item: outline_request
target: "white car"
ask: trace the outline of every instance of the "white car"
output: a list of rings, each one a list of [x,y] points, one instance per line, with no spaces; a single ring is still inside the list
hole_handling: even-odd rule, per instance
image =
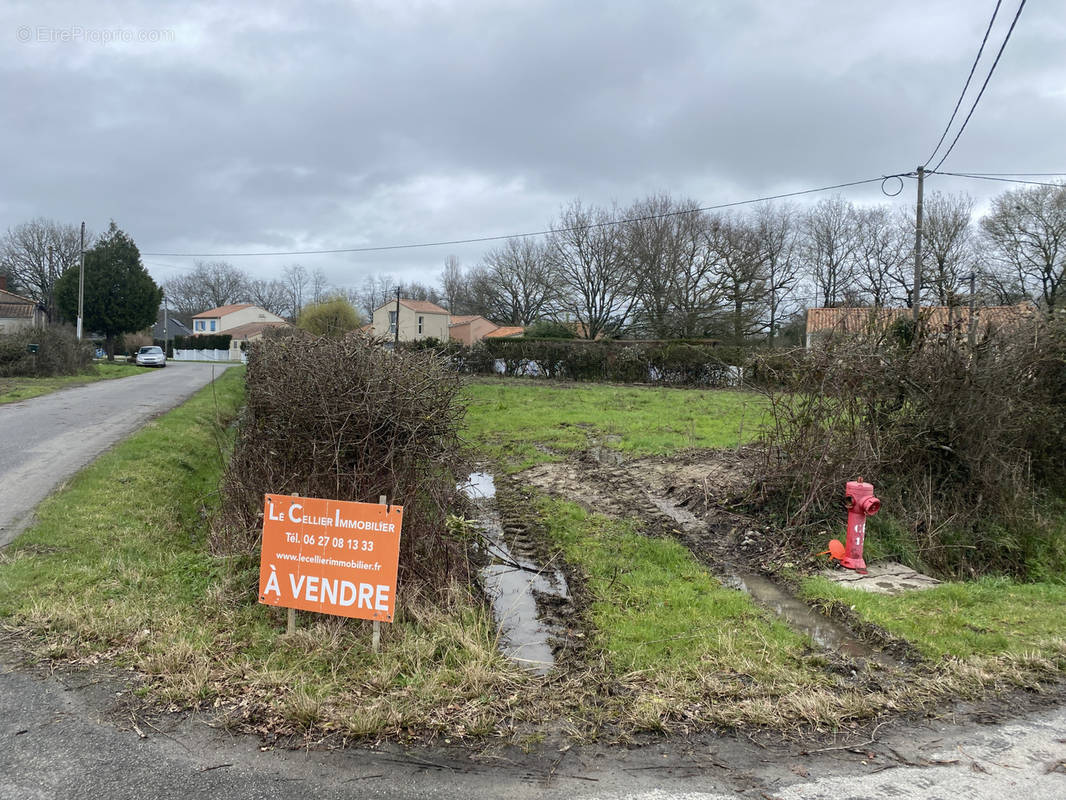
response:
[[[162,367],[166,367],[166,356],[161,347],[157,346],[145,346],[140,348],[135,358],[136,364],[140,366]]]

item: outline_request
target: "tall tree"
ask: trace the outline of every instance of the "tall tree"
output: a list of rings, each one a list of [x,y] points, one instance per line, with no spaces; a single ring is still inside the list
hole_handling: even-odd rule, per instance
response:
[[[139,251],[133,241],[112,221],[108,230],[85,255],[84,296],[84,326],[86,330],[104,334],[108,359],[113,361],[116,336],[142,330],[155,323],[163,291],[154,281],[141,263]],[[60,314],[69,321],[76,321],[78,309],[79,269],[75,266],[67,269],[56,283],[55,292]]]
[[[280,316],[286,313],[288,306],[288,291],[284,283],[277,279],[255,279],[249,281],[247,289],[248,301],[272,313]]]
[[[637,278],[633,288],[640,300],[636,326],[658,338],[688,338],[704,336],[717,307],[719,288],[715,271],[716,259],[707,246],[704,228],[708,221],[693,200],[674,201],[669,195],[659,194],[637,202],[626,211],[627,218],[634,220],[625,226],[626,247],[634,263],[634,274]]]
[[[295,325],[316,335],[338,338],[349,332],[358,328],[362,323],[358,313],[345,297],[338,295],[305,306]]]
[[[1003,270],[1011,276],[1017,285],[1039,297],[1050,316],[1063,304],[1063,295],[1066,290],[1066,184],[1055,186],[1036,186],[1007,191],[993,200],[991,212],[980,222]]]
[[[469,288],[469,282],[457,257],[449,254],[445,260],[444,267],[439,277],[441,289],[442,301],[452,314],[466,313],[463,307]]]
[[[80,226],[59,223],[45,218],[38,218],[9,229],[0,240],[0,271],[12,277],[12,291],[16,284],[21,293],[45,307],[49,322],[54,322],[58,318],[54,295],[54,287],[57,279],[66,269],[80,264]]]
[[[484,308],[484,315],[495,322],[515,326],[529,325],[545,316],[557,297],[557,283],[552,262],[545,244],[531,237],[516,239],[508,239],[503,246],[490,250],[484,259],[482,269],[478,271],[477,293]]]
[[[310,279],[307,271],[302,265],[296,264],[283,268],[283,281],[288,293],[288,309],[290,318],[294,320],[298,318],[305,302],[305,296]]]
[[[768,204],[758,207],[755,213],[754,232],[758,249],[762,256],[765,279],[768,342],[772,346],[777,335],[783,314],[789,307],[790,298],[799,283],[799,259],[796,254],[797,242],[797,218],[793,207]]]
[[[946,195],[934,191],[924,202],[923,237],[923,288],[927,290],[936,304],[944,306],[957,304],[961,295],[968,292],[967,284],[969,275],[976,270],[976,261],[972,246],[971,223],[973,200],[964,194]]]
[[[854,272],[854,258],[858,240],[858,231],[855,211],[852,205],[838,195],[820,201],[803,216],[803,236],[801,249],[820,301],[823,307],[835,307],[843,298],[844,292],[852,283]]]
[[[875,206],[856,210],[857,242],[855,250],[855,284],[862,294],[861,301],[867,301],[878,307],[889,305],[898,297],[906,295],[906,285],[901,288],[899,283],[904,277],[910,264],[912,238],[909,230],[899,224],[899,219],[888,206]]]
[[[726,306],[730,334],[735,345],[742,345],[749,337],[764,329],[764,311],[767,294],[767,281],[765,269],[765,257],[761,250],[757,229],[750,221],[740,217],[715,220],[710,231],[718,254],[718,270],[723,300]]]
[[[613,223],[615,215],[606,209],[585,207],[577,200],[563,210],[549,237],[549,253],[558,277],[561,293],[559,306],[563,311],[575,315],[582,338],[594,339],[603,334],[615,333],[623,329],[637,301],[638,296],[635,264],[626,246],[622,226]]]

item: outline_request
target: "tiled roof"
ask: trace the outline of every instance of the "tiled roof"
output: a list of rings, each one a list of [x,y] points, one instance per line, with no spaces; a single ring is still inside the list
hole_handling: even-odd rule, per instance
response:
[[[523,335],[526,330],[520,326],[502,326],[486,334],[484,338],[502,338]]]
[[[267,329],[277,327],[289,327],[288,323],[282,322],[260,321],[257,322],[247,323],[222,332],[223,335],[230,335],[233,340],[242,339],[247,339],[260,333]]]
[[[253,304],[246,303],[227,305],[208,310],[199,314],[194,315],[193,319],[204,318],[217,318],[244,309],[252,307]]]
[[[859,308],[817,308],[807,309],[807,334],[831,331],[846,333],[857,333],[870,327],[885,328],[897,320],[910,317],[913,310],[905,308],[884,308],[863,307]],[[1014,324],[1035,314],[1037,309],[1030,303],[1024,302],[1014,306],[987,306],[974,309],[977,326]],[[969,322],[969,308],[965,306],[953,307],[938,306],[921,308],[921,315],[928,325],[947,328],[953,325],[967,326]]]
[[[468,324],[474,320],[479,318],[480,315],[459,315],[459,316],[450,316],[449,326]]]
[[[34,304],[4,302],[0,301],[0,318],[8,319],[25,318],[31,318],[34,312],[35,306]]]
[[[449,311],[433,303],[426,301],[413,300],[401,298],[398,302],[407,308],[416,312],[424,313],[443,314],[448,315]],[[397,300],[393,299],[379,306],[375,311],[385,308],[394,308],[396,301]]]

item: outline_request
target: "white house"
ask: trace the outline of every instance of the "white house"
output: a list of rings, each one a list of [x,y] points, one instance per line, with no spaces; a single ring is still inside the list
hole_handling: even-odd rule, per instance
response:
[[[449,338],[449,329],[450,313],[445,309],[431,302],[405,299],[401,298],[398,302],[394,299],[374,310],[372,325],[374,337],[394,338],[396,334],[398,321],[399,329],[399,339],[403,342],[433,338],[446,343]],[[399,318],[397,321],[397,304],[399,308]]]
[[[196,315],[192,318],[194,335],[205,335],[226,333],[238,327],[255,323],[276,323],[287,324],[283,318],[252,304],[244,303],[228,305],[208,310]]]

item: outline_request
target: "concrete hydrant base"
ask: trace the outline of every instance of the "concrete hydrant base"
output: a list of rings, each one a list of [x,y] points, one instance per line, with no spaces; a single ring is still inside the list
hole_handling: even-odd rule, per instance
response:
[[[876,593],[895,595],[907,591],[928,589],[940,584],[939,580],[922,574],[904,565],[894,562],[886,562],[868,565],[868,573],[864,575],[852,570],[839,567],[823,570],[820,574],[828,579],[849,587]]]

